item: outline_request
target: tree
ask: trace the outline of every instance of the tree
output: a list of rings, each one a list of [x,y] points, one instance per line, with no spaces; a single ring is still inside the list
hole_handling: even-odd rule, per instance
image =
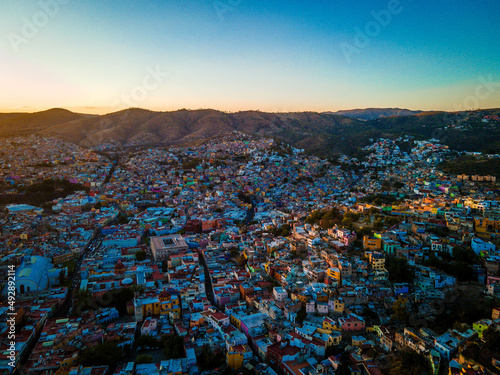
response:
[[[457,331],[462,333],[467,331],[469,327],[468,326],[467,324],[456,321],[453,325],[453,329],[457,330]]]
[[[110,342],[105,342],[94,346],[85,348],[81,353],[79,357],[79,363],[86,367],[95,366],[109,366],[112,370],[120,362],[123,353],[122,349],[117,346],[116,343]]]
[[[372,236],[373,232],[371,228],[367,227],[363,227],[358,230],[356,230],[356,235],[357,233],[358,238],[362,238],[366,235],[367,236]],[[367,218],[368,222],[370,222],[370,219],[368,215],[365,220],[366,220]]]
[[[142,261],[146,259],[146,252],[144,251],[138,251],[135,253],[135,257],[137,261]]]
[[[400,282],[412,283],[414,278],[414,273],[412,269],[409,265],[407,259],[403,258],[392,258],[390,257],[386,259],[385,266],[389,273],[389,280],[394,283],[402,283]]]
[[[348,229],[352,229],[353,222],[351,218],[347,217],[346,217],[341,221],[342,226]]]
[[[349,366],[352,362],[351,363],[350,355],[348,351],[344,351],[340,356],[340,365],[338,371],[339,375],[350,375],[351,371]]]
[[[113,289],[106,292],[100,297],[97,297],[95,301],[92,298],[87,298],[87,302],[90,299],[90,305],[95,309],[102,307],[115,307],[121,315],[125,315],[127,313],[127,309],[126,305],[128,301],[132,300],[134,296],[134,291],[131,286],[130,288]]]
[[[496,330],[496,328],[492,326],[491,326],[483,332],[483,340],[485,341],[484,348],[488,351],[489,351],[491,355],[497,358],[500,356],[500,332]]]
[[[141,354],[139,355],[138,355],[135,361],[136,365],[141,364],[152,363],[153,359],[153,358],[151,355]]]
[[[71,275],[73,274],[76,266],[76,262],[74,260],[70,260],[63,263],[63,267],[66,267],[68,271],[68,274]]]
[[[392,365],[389,372],[390,375],[432,375],[432,367],[428,358],[423,355],[413,351],[405,350],[401,352],[399,357]]]
[[[384,222],[382,218],[380,216],[373,224],[374,229],[377,230],[382,230],[384,226]]]
[[[407,321],[409,317],[408,308],[408,300],[407,298],[399,297],[394,303],[392,307],[393,311],[393,313],[392,317],[402,322],[407,322]]]
[[[167,359],[175,359],[184,357],[185,353],[184,352],[184,345],[183,338],[179,336],[164,336],[162,339],[162,344],[164,348],[164,354]]]
[[[159,346],[159,342],[153,336],[145,335],[141,335],[137,340],[136,342],[138,347],[146,347],[146,349],[149,348],[156,348]]]
[[[203,370],[212,370],[223,365],[225,362],[225,355],[221,352],[213,352],[209,345],[204,345],[201,353],[197,358],[199,366]]]
[[[454,259],[459,262],[464,262],[470,264],[474,264],[478,262],[478,257],[474,251],[470,248],[465,249],[457,246],[452,249]]]
[[[477,342],[472,342],[467,344],[466,345],[464,349],[461,353],[466,359],[471,359],[477,362],[480,361],[481,353],[481,349]]]
[[[59,273],[58,280],[59,278],[59,285],[62,286],[64,284],[65,280],[65,273],[63,269],[61,269]]]
[[[302,303],[301,306],[300,310],[297,312],[296,323],[301,324],[302,324],[305,319],[307,316],[306,308],[304,303]]]
[[[84,289],[77,289],[75,295],[75,297],[74,308],[77,315],[81,315],[81,313],[91,308],[96,306],[95,301],[93,300],[91,292],[87,289],[83,290]]]
[[[352,219],[353,222],[357,222],[361,217],[361,214],[349,211],[344,214],[344,218],[348,218]]]

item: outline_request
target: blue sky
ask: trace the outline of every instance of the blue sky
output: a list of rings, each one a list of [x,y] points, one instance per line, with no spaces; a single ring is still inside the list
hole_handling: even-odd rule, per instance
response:
[[[320,111],[372,107],[402,107],[428,110],[435,109],[454,110],[476,101],[481,108],[500,107],[500,87],[477,100],[473,100],[481,76],[500,83],[500,22],[500,3],[496,0],[461,1],[432,1],[402,0],[359,2],[335,1],[276,1],[224,0],[146,1],[6,0],[0,15],[0,111],[31,111],[57,107],[92,113],[104,113],[132,106],[160,110],[173,110],[181,108],[212,108],[231,111],[254,109],[269,111]]]

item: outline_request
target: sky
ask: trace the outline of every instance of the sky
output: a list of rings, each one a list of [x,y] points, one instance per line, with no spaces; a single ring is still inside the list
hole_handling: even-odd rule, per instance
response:
[[[453,110],[500,107],[500,2],[496,0],[412,0],[334,1],[179,0],[143,1],[113,0],[4,0],[0,14],[0,112],[30,112],[60,107],[83,113],[107,113],[130,107],[167,111],[183,108],[210,108],[227,111],[258,110],[271,112],[320,111],[375,107],[394,107],[427,110]]]

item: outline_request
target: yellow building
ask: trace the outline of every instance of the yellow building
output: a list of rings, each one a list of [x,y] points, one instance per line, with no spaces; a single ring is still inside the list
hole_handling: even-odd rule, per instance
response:
[[[233,326],[239,330],[241,330],[241,321],[237,315],[231,314],[230,317],[230,322]]]
[[[54,255],[53,258],[53,264],[61,264],[73,259],[75,256],[76,255],[72,252],[67,252],[69,253],[66,253],[58,255]]]
[[[160,315],[161,311],[161,305],[158,297],[150,297],[146,298],[142,298],[135,301],[139,306],[139,315],[142,311],[142,317],[148,317],[156,315]],[[141,320],[143,319],[139,319],[137,320]]]
[[[335,299],[333,302],[333,311],[337,314],[343,314],[345,310],[345,303],[343,300],[339,299]]]
[[[240,369],[243,365],[243,363],[244,355],[239,352],[231,350],[234,348],[230,347],[232,348],[227,352],[226,357],[226,361],[228,366],[234,370]]]
[[[60,368],[54,373],[57,375],[68,375],[72,367],[77,366],[78,364],[78,353],[76,352],[70,357],[64,358],[61,362],[60,364]]]
[[[340,330],[340,328],[335,320],[332,319],[328,317],[326,317],[323,319],[323,323],[322,328],[327,331],[329,332],[336,331]]]
[[[340,285],[341,279],[341,273],[340,269],[335,267],[332,267],[327,269],[327,276],[338,281]]]
[[[291,296],[292,301],[298,300],[302,302],[303,303],[307,303],[309,299],[310,298],[306,295],[302,295],[297,293],[292,293]]]
[[[351,338],[352,342],[352,346],[357,347],[361,346],[365,341],[366,343],[366,338],[363,336],[352,336]]]
[[[181,312],[181,303],[179,295],[177,293],[173,293],[165,290],[160,293],[159,298],[160,303],[161,307],[160,311],[161,315],[169,314],[173,314],[174,319],[180,318]]]
[[[381,249],[382,245],[382,240],[379,238],[369,238],[368,236],[364,236],[363,239],[363,247],[364,249],[377,250]]]
[[[327,347],[339,345],[341,343],[342,339],[342,335],[340,331],[332,331],[329,335],[327,343]]]
[[[474,219],[474,227],[476,232],[478,236],[483,237],[487,237],[489,238],[491,234],[500,233],[500,218],[486,217],[482,218],[478,217]]]

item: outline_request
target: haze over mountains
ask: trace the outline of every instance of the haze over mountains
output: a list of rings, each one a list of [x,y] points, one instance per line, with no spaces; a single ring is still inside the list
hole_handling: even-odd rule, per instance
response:
[[[113,144],[118,146],[157,145],[169,145],[193,142],[228,133],[235,130],[258,136],[272,137],[319,155],[328,156],[340,153],[356,155],[364,145],[368,144],[370,138],[410,135],[420,138],[436,138],[458,150],[485,151],[493,152],[500,149],[498,129],[488,129],[480,120],[486,114],[498,114],[499,110],[485,110],[473,112],[448,113],[444,112],[424,112],[399,109],[374,109],[343,111],[332,113],[303,112],[299,113],[269,113],[254,111],[246,111],[230,113],[207,109],[199,110],[182,110],[167,112],[156,112],[142,109],[133,108],[100,116],[74,113],[64,109],[52,109],[47,111],[25,114],[0,114],[0,136],[8,136],[36,134],[46,136],[55,136],[88,148],[106,144]]]
[[[368,108],[364,109],[340,110],[336,112],[325,112],[327,113],[336,114],[354,118],[360,120],[372,120],[382,118],[397,116],[407,116],[417,114],[423,112],[418,110],[416,111],[407,109],[393,108]]]

